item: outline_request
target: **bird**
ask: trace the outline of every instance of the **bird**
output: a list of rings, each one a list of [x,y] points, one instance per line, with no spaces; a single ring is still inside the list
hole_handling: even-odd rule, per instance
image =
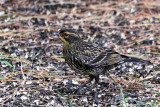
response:
[[[73,29],[67,29],[63,28],[58,31],[58,38],[63,44],[63,49],[62,51],[65,61],[69,66],[69,67],[77,73],[84,75],[89,75],[89,80],[85,83],[79,86],[79,87],[76,92],[79,92],[80,89],[90,82],[95,79],[96,93],[95,91],[94,98],[95,102],[98,102],[98,97],[97,99],[98,94],[97,89],[97,85],[99,82],[99,75],[105,74],[106,71],[121,64],[125,62],[138,62],[149,63],[149,61],[147,60],[140,59],[135,57],[131,57],[124,55],[121,54],[111,49],[104,47],[98,45],[91,42],[84,41],[79,35],[77,31]]]

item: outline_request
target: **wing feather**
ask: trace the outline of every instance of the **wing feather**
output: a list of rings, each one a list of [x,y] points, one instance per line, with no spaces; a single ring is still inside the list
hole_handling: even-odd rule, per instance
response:
[[[105,48],[103,48],[91,43],[83,42],[83,44],[79,45],[82,47],[77,48],[76,51],[77,55],[76,57],[81,60],[83,64],[85,64],[89,66],[107,66],[112,65],[118,63],[122,61],[122,58],[120,54],[112,50]]]

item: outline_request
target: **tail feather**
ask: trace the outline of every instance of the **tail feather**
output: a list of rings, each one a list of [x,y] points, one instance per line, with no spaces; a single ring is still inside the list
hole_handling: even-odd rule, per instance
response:
[[[132,62],[143,63],[150,64],[152,63],[148,60],[145,60],[134,57],[131,57],[123,55],[121,56],[125,59],[122,61],[127,62]]]

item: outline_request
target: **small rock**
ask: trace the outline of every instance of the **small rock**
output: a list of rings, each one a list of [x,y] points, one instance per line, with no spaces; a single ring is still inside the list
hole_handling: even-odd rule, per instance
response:
[[[24,95],[20,97],[22,101],[23,100],[27,100],[28,98],[28,97]]]

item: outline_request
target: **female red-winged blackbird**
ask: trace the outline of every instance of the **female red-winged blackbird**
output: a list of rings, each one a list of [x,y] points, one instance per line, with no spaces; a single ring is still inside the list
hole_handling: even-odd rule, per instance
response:
[[[65,61],[69,66],[72,69],[76,72],[77,72],[83,75],[89,75],[90,79],[84,84],[83,84],[78,88],[77,92],[84,86],[88,83],[95,79],[95,81],[96,85],[99,81],[99,75],[102,74],[103,74],[108,70],[124,62],[142,62],[149,63],[149,61],[123,55],[110,49],[102,47],[99,46],[90,42],[86,42],[81,39],[79,35],[75,30],[69,29],[60,29],[58,35],[59,33],[59,38],[60,40],[63,44],[63,55],[65,59]],[[98,99],[96,98],[98,93],[97,92],[97,84],[96,87],[95,100],[97,101]]]

